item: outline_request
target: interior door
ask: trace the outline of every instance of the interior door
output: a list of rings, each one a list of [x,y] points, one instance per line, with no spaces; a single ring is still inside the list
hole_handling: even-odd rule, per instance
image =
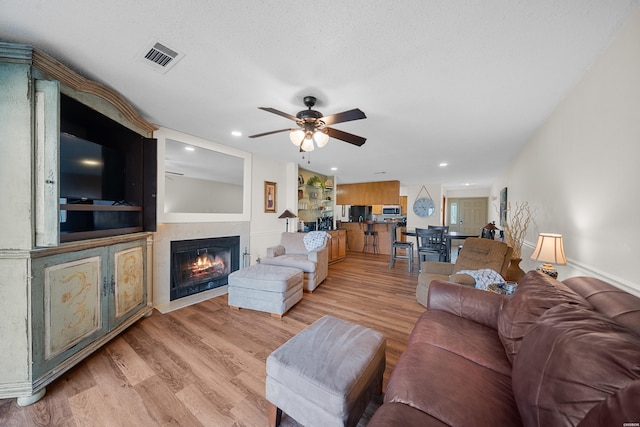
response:
[[[448,218],[450,231],[455,231],[465,235],[480,235],[482,227],[487,224],[487,210],[488,202],[487,198],[450,198],[448,206]]]

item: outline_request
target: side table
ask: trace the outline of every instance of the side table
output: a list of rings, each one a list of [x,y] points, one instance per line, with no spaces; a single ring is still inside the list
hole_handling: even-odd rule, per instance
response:
[[[509,296],[513,294],[517,286],[517,283],[508,281],[503,283],[492,283],[487,285],[487,291],[496,293]]]

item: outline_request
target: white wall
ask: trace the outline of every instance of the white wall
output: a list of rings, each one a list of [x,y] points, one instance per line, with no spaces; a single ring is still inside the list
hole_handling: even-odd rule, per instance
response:
[[[422,189],[422,185],[416,186],[409,186],[403,187],[405,194],[407,197],[407,228],[412,229],[417,227],[422,228],[427,228],[428,225],[441,225],[443,212],[442,199],[443,192],[440,184],[425,184],[426,192]],[[413,205],[418,196],[421,197],[426,197],[431,196],[434,203],[436,213],[433,216],[424,218],[416,215],[413,210]]]
[[[640,93],[640,11],[637,11],[624,26],[611,44],[600,56],[577,85],[557,108],[491,189],[490,201],[504,186],[508,187],[508,200],[512,202],[527,200],[534,211],[534,218],[526,237],[526,245],[533,245],[539,232],[561,233],[564,237],[565,249],[570,266],[558,268],[561,278],[577,275],[596,275],[640,296],[637,262],[640,251],[640,225],[635,217],[640,210]],[[530,255],[532,248],[523,248],[523,258]],[[490,210],[491,219],[497,219],[497,215]]]
[[[449,190],[445,191],[445,195],[449,198],[473,198],[488,197],[490,192],[490,188],[466,188],[468,189],[453,190]]]
[[[252,167],[252,197],[250,242],[251,264],[255,263],[257,259],[266,255],[266,248],[279,244],[281,233],[286,230],[286,220],[277,218],[286,208],[297,215],[297,165],[293,163],[286,163],[254,156]],[[264,181],[274,182],[277,184],[276,213],[264,213]],[[297,218],[289,219],[289,231],[296,231]]]

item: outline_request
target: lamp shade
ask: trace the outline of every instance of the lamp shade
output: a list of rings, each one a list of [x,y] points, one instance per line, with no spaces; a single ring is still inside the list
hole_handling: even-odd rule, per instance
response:
[[[304,151],[309,152],[314,150],[315,149],[313,141],[314,140],[310,138],[312,137],[305,137],[302,143],[301,149]]]
[[[289,218],[296,218],[296,215],[287,209],[277,218],[286,218],[286,230],[288,233],[288,222]]]
[[[313,138],[318,147],[321,148],[325,146],[328,142],[329,141],[329,137],[325,130],[318,130],[314,132]]]
[[[564,251],[562,234],[540,233],[538,239],[536,247],[531,255],[531,259],[537,260],[546,263],[550,263],[562,265],[566,264],[567,262]]]
[[[305,136],[305,132],[303,130],[299,129],[293,131],[289,133],[290,140],[295,146],[299,147],[301,144]]]
[[[296,218],[296,215],[287,209],[277,218]]]

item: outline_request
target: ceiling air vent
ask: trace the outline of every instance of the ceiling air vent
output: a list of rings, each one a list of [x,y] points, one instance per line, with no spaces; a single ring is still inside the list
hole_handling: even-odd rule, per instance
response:
[[[141,60],[148,65],[152,66],[156,71],[164,74],[178,62],[184,55],[181,53],[164,45],[156,40],[151,40],[146,47],[142,50],[141,55],[143,58]]]

